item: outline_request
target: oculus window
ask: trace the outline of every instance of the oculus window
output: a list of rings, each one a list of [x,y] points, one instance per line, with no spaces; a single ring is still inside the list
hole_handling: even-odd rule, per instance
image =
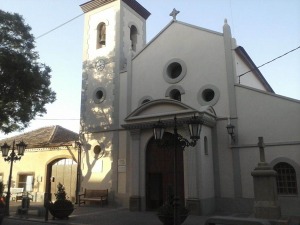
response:
[[[94,103],[98,104],[103,102],[105,100],[106,96],[106,92],[104,88],[100,87],[98,88],[94,91],[94,93],[93,97]]]
[[[197,97],[199,104],[203,106],[208,105],[212,106],[216,104],[218,101],[220,96],[220,92],[218,88],[216,86],[212,85],[209,84],[202,87],[199,91]]]
[[[182,80],[185,76],[187,72],[187,68],[185,63],[183,60],[175,58],[176,59],[172,59],[167,62],[164,68],[163,75],[165,81],[172,84],[177,83]]]

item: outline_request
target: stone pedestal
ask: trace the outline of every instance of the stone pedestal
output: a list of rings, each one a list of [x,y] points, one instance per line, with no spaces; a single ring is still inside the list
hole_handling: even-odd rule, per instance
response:
[[[141,211],[141,197],[139,196],[131,196],[129,200],[129,210],[132,211]]]
[[[190,214],[195,215],[200,215],[201,213],[201,204],[199,199],[192,199],[190,198],[186,200],[186,207],[190,210]]]
[[[264,162],[260,162],[251,174],[253,176],[254,186],[254,214],[256,218],[271,219],[279,219],[281,216],[281,212],[278,200],[276,182],[276,172],[268,164]]]

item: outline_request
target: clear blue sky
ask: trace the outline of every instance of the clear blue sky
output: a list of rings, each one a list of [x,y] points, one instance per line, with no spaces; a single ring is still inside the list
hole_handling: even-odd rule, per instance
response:
[[[147,43],[172,20],[169,14],[175,7],[179,12],[177,20],[216,31],[222,32],[222,27],[226,17],[239,46],[243,46],[257,66],[300,46],[300,0],[212,0],[138,0],[151,14],[147,21]],[[78,132],[79,128],[81,81],[83,30],[83,15],[50,33],[35,40],[40,57],[40,61],[52,67],[52,87],[57,94],[57,101],[47,107],[48,112],[43,118],[32,121],[31,126],[23,132],[50,125],[60,125],[68,129]],[[32,28],[32,33],[37,37],[81,14],[80,4],[84,3],[88,0],[0,0],[0,6],[2,10],[22,14],[25,20]],[[265,66],[260,69],[263,74],[276,93],[282,95],[300,100],[300,49],[291,53]],[[4,134],[0,134],[0,139],[5,138]]]

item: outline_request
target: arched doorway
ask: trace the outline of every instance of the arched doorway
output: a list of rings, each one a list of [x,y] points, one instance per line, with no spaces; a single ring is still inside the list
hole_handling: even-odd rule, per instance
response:
[[[51,193],[51,197],[52,201],[56,199],[54,194],[57,190],[57,186],[59,182],[65,186],[65,190],[69,199],[70,200],[74,202],[75,200],[76,186],[77,164],[73,159],[64,158],[60,158],[52,161],[47,165],[47,176],[46,191],[47,193]]]
[[[174,191],[174,157],[175,155],[174,146],[165,147],[159,146],[157,142],[152,138],[149,142],[147,146],[146,153],[146,210],[156,210],[160,206],[166,201],[169,191]],[[177,149],[177,191],[181,204],[185,203],[184,202],[184,184],[183,161],[183,153],[182,149]],[[165,132],[164,134],[163,141],[168,141],[172,142],[174,139],[174,135],[170,133]]]

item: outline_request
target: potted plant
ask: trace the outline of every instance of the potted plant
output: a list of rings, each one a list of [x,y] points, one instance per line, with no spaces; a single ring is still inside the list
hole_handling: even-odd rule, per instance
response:
[[[53,203],[49,203],[48,208],[53,217],[54,220],[56,218],[61,219],[68,219],[69,215],[73,212],[74,208],[74,207],[71,201],[67,199],[67,196],[65,190],[65,188],[60,182],[57,186],[57,192],[55,193],[56,201]]]
[[[4,185],[2,181],[0,181],[0,224],[2,224],[2,221],[4,217],[5,213],[5,197],[3,195],[4,189]]]
[[[169,189],[168,196],[166,202],[159,208],[157,213],[158,217],[163,224],[166,225],[173,225],[174,223],[174,196],[171,189]],[[179,224],[182,224],[188,216],[189,212],[189,211],[186,207],[182,205],[178,205],[177,208]]]

